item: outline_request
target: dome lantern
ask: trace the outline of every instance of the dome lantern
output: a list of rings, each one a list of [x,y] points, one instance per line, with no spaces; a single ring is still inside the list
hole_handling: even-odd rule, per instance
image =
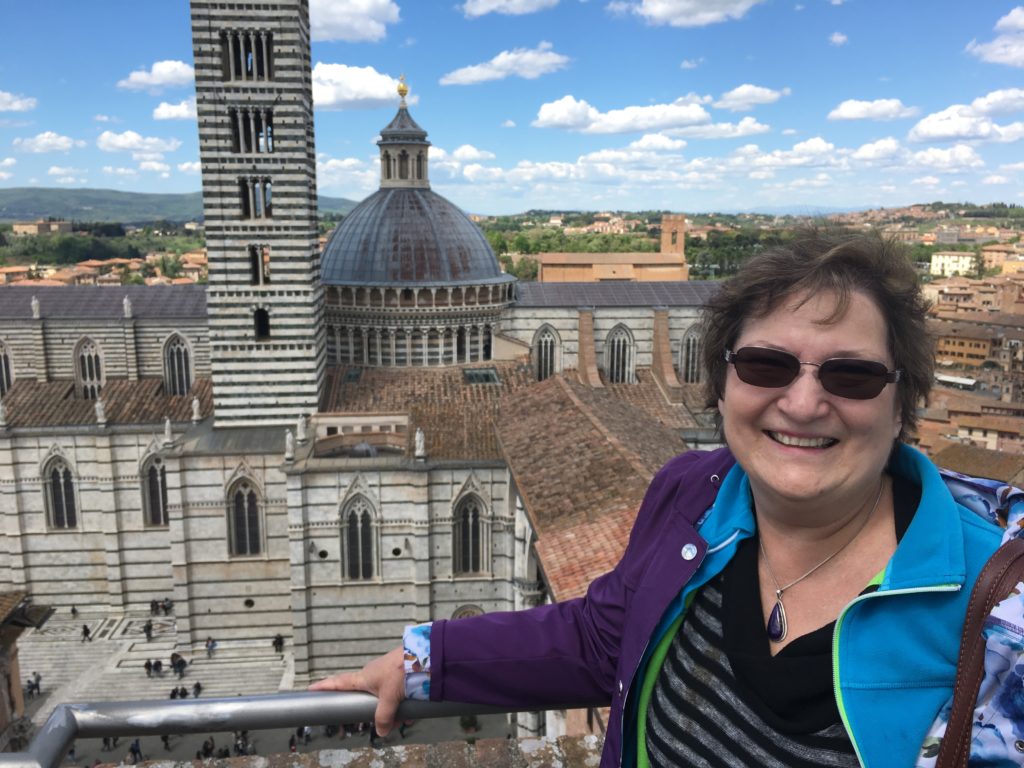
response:
[[[380,139],[377,143],[380,148],[381,167],[380,188],[412,188],[429,189],[428,162],[428,150],[430,143],[427,139],[427,133],[413,120],[408,111],[406,99],[409,89],[402,74],[397,90],[401,99],[398,112],[392,120],[380,133]]]

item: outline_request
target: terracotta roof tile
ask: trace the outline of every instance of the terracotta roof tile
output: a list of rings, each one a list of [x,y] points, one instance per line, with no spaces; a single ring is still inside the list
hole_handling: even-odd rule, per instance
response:
[[[1024,456],[962,444],[952,444],[937,452],[932,459],[938,465],[965,474],[981,477],[985,477],[1013,484],[1020,484],[1024,478]]]

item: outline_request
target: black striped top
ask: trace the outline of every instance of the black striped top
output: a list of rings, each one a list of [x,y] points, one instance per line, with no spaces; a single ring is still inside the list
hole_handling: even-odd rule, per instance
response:
[[[765,766],[769,768],[812,768],[816,766],[859,766],[851,744],[834,708],[812,706],[814,714],[826,713],[827,726],[815,721],[813,730],[786,727],[786,721],[775,716],[751,689],[737,680],[723,634],[723,573],[699,591],[669,649],[656,680],[648,708],[645,741],[651,767],[698,766],[717,768],[724,766]],[[831,694],[831,682],[828,678],[826,694]]]

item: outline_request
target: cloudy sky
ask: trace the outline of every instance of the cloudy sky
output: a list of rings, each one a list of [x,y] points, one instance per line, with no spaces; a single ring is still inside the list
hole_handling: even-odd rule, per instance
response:
[[[720,210],[859,208],[940,200],[1024,202],[1024,6],[998,0],[970,4],[959,0],[436,0],[311,0],[319,191],[359,200],[376,189],[377,132],[394,116],[398,75],[408,79],[412,115],[430,133],[432,187],[472,213],[512,213],[530,208]],[[188,4],[183,0],[38,0],[4,7],[4,45],[0,47],[0,186],[84,187],[179,193],[200,189]]]

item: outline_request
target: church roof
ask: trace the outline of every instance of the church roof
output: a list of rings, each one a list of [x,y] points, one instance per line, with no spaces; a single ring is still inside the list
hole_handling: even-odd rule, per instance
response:
[[[206,286],[201,284],[158,286],[45,286],[19,287],[16,283],[0,289],[0,319],[32,319],[31,301],[34,295],[39,301],[40,314],[43,319],[94,319],[111,320],[124,318],[123,299],[127,295],[132,303],[132,315],[134,319],[206,318]]]
[[[425,141],[427,134],[425,130],[420,127],[410,115],[403,100],[402,105],[393,119],[380,133],[381,137],[381,143],[399,142],[404,143],[414,142],[419,143],[430,143]]]
[[[588,306],[599,307],[704,306],[717,289],[718,283],[711,281],[653,281],[649,282],[574,282],[554,283],[520,282],[517,287],[517,307],[571,307]]]
[[[480,229],[457,206],[427,188],[384,188],[371,195],[350,212],[336,230],[323,251],[321,262],[321,282],[326,285],[441,285],[507,282],[515,279],[502,273],[494,253]]]
[[[192,421],[192,398],[199,397],[201,416],[205,418],[213,413],[211,380],[207,377],[197,377],[190,392],[181,396],[165,395],[162,378],[144,378],[134,381],[121,378],[108,378],[101,392],[101,396],[108,425],[135,424],[163,425],[165,417],[176,423]],[[95,409],[96,401],[76,397],[74,382],[70,380],[43,382],[24,378],[15,380],[10,390],[3,398],[9,428],[71,427],[76,426],[96,427],[97,423]]]

